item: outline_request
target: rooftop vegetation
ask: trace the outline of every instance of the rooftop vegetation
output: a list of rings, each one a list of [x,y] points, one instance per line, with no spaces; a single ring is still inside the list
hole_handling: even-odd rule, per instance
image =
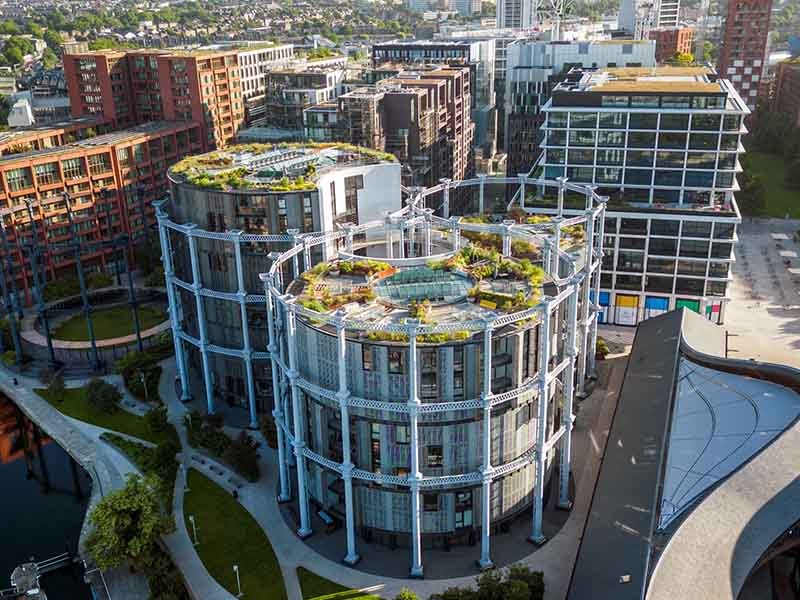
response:
[[[351,302],[364,303],[375,300],[376,295],[373,289],[368,286],[354,289],[349,292],[333,294],[326,286],[316,286],[326,274],[337,272],[343,276],[360,276],[371,277],[378,274],[390,274],[394,269],[386,262],[365,259],[356,261],[340,261],[336,263],[320,263],[300,276],[306,284],[305,290],[298,300],[300,305],[310,310],[324,313],[338,308]]]

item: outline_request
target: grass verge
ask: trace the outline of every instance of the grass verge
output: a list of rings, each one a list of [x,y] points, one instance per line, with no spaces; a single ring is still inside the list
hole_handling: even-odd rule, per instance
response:
[[[137,416],[121,409],[111,414],[96,411],[88,404],[85,388],[70,388],[65,391],[62,401],[50,398],[46,389],[39,389],[33,390],[59,411],[67,416],[107,429],[119,432],[157,444],[166,441],[178,442],[177,434],[171,426],[164,432],[154,433],[148,426],[144,417]]]
[[[233,566],[238,565],[244,597],[249,599],[268,600],[285,600],[286,592],[278,561],[267,537],[255,519],[229,493],[192,468],[188,475],[188,486],[190,490],[184,497],[184,517],[188,531],[193,531],[187,516],[194,515],[199,543],[196,549],[205,567],[218,583],[234,595],[238,592]]]
[[[379,596],[369,594],[342,586],[324,578],[302,567],[297,567],[297,574],[301,589],[303,600],[380,600]]]
[[[127,306],[115,306],[92,311],[92,322],[96,339],[102,340],[134,334],[134,325],[131,309]],[[89,337],[87,324],[84,315],[80,314],[72,317],[58,326],[53,334],[54,339],[66,341],[88,341]],[[166,313],[159,308],[148,306],[140,306],[138,311],[140,326],[142,331],[158,325],[167,319]]]
[[[797,202],[799,194],[797,190],[793,190],[785,185],[785,180],[787,161],[780,155],[754,151],[748,151],[746,155],[746,168],[754,175],[758,175],[766,191],[766,216],[771,216],[782,218],[788,213],[791,218],[800,218],[800,203]]]

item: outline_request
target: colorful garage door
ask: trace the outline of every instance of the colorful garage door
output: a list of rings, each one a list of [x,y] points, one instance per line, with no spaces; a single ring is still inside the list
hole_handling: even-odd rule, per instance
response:
[[[621,325],[636,325],[637,321],[638,308],[639,304],[639,297],[633,295],[617,294],[615,297],[615,323]]]
[[[706,318],[716,324],[720,324],[722,312],[721,311],[721,302],[713,302],[706,307]]]
[[[676,299],[676,309],[679,309],[683,307],[698,313],[700,312],[700,304],[698,300],[684,299]]]
[[[645,306],[644,317],[645,319],[657,316],[668,311],[669,305],[669,298],[649,296],[647,296],[645,300]]]
[[[608,322],[608,308],[610,304],[610,292],[600,291],[599,302],[600,310],[598,314],[598,323],[602,324]],[[594,302],[595,296],[594,290],[590,290],[590,299]]]

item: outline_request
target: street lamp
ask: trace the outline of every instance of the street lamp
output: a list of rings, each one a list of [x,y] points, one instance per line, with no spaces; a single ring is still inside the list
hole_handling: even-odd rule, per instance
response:
[[[149,402],[149,396],[147,387],[145,374],[143,370],[142,369],[138,369],[140,380],[142,384],[144,389],[145,399],[146,402]]]
[[[243,595],[241,588],[240,578],[239,573],[239,569],[238,565],[233,565],[233,570],[236,576],[237,588],[238,591],[237,596],[240,599]]]
[[[194,515],[189,515],[189,517],[188,518],[192,526],[193,534],[193,539],[194,537],[193,543],[194,547],[199,545],[197,534],[196,524],[195,520]]]

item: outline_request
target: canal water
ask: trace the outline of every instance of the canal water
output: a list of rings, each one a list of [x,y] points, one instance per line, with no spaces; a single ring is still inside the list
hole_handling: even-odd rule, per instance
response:
[[[23,416],[8,398],[0,394],[0,589],[9,588],[11,573],[16,566],[33,558],[39,562],[69,550],[75,552],[89,499],[91,482],[85,471],[71,459],[67,453]],[[91,594],[78,569],[67,568],[45,575],[42,579],[42,585],[50,600],[90,600]]]

